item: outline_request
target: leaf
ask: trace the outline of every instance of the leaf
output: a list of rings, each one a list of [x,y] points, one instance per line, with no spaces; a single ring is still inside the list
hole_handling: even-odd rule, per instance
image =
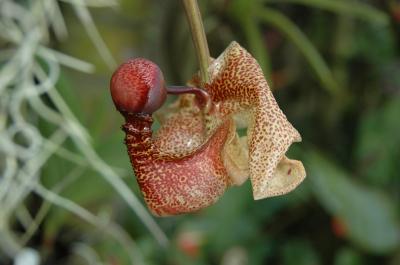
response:
[[[353,41],[349,47],[353,56],[365,60],[365,62],[371,65],[372,69],[378,72],[385,71],[390,64],[396,62],[396,58],[398,50],[395,34],[394,36],[391,27],[380,27],[379,25],[367,24],[364,26],[358,26],[354,32],[352,37]],[[387,79],[391,79],[395,80],[395,76],[399,74],[395,72]]]
[[[395,215],[395,208],[392,202],[385,195],[366,187],[364,187],[350,179],[350,176],[344,171],[340,169],[318,153],[313,151],[307,153],[307,160],[309,176],[315,194],[324,208],[331,214],[340,219],[344,224],[346,228],[346,236],[353,242],[368,251],[375,253],[386,253],[391,251],[398,247],[400,242],[400,233],[398,221]]]
[[[107,183],[94,172],[90,171],[86,171],[85,174],[67,187],[59,195],[78,204],[83,207],[88,208],[92,211],[98,211],[107,208],[108,204],[103,203],[112,198],[113,196],[112,188],[107,185]],[[60,232],[62,227],[66,225],[72,224],[70,223],[87,225],[79,219],[77,219],[75,215],[60,207],[53,207],[46,218],[44,229],[46,237],[50,239],[56,236]],[[49,175],[56,167],[60,167],[61,163],[55,163],[54,166],[47,166],[44,172],[44,177],[48,178],[55,175]]]
[[[269,0],[268,3],[272,2],[279,3],[289,3],[300,4],[335,12],[339,14],[353,16],[374,23],[383,25],[387,25],[389,22],[389,17],[384,13],[366,4],[357,1],[339,0],[284,0],[278,0],[280,1],[273,0]]]
[[[264,8],[259,11],[257,15],[266,23],[270,24],[275,27],[284,34],[297,46],[300,51],[304,56],[320,80],[320,81],[325,89],[332,94],[338,96],[342,94],[342,90],[334,78],[332,73],[329,68],[320,54],[311,42],[297,26],[284,15],[279,12],[269,8]]]
[[[256,238],[259,232],[258,230],[258,226],[255,224],[256,220],[247,216],[242,214],[243,212],[247,212],[250,204],[252,203],[250,183],[246,182],[245,187],[228,189],[220,200],[213,206],[204,211],[205,220],[208,221],[209,232],[208,237],[209,243],[213,251],[221,253],[229,246],[240,244],[249,240],[249,238]],[[220,228],[224,226],[224,230]],[[211,222],[209,222],[210,220],[215,220]]]
[[[398,158],[400,154],[400,124],[398,121],[400,110],[400,98],[395,98],[386,103],[381,109],[373,111],[365,116],[361,121],[358,132],[358,142],[356,152],[356,156],[358,160],[358,167],[362,176],[372,183],[380,185],[385,184],[396,184],[399,170]]]
[[[358,252],[353,249],[346,247],[344,247],[338,251],[335,257],[334,265],[360,265],[365,264],[362,259],[362,256]]]
[[[282,247],[282,253],[283,265],[315,265],[320,264],[318,256],[316,251],[309,242],[303,239],[296,239],[290,241]]]

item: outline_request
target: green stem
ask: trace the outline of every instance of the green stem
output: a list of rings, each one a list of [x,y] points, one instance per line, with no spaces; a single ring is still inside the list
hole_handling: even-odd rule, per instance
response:
[[[202,86],[210,81],[209,74],[208,76],[208,71],[210,56],[206,37],[203,25],[199,8],[196,0],[182,0],[192,36],[193,41],[198,59],[200,71],[201,85]]]

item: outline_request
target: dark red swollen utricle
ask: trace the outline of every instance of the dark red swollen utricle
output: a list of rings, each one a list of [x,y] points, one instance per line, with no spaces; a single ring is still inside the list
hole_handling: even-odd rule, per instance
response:
[[[112,77],[110,86],[112,98],[116,107],[120,112],[137,113],[146,113],[150,114],[159,109],[164,102],[167,94],[164,81],[163,74],[157,65],[150,61],[142,58],[137,58],[129,60],[121,65],[114,73]]]
[[[206,143],[199,148],[187,155],[168,155],[154,143],[151,127],[153,122],[152,113],[158,109],[164,103],[167,93],[174,94],[180,94],[191,93],[195,95],[198,103],[205,108],[210,104],[210,97],[207,92],[195,87],[165,87],[163,76],[157,65],[145,59],[138,58],[125,62],[116,70],[111,79],[111,94],[116,107],[125,118],[125,123],[122,127],[126,134],[125,142],[134,172],[146,203],[155,215],[166,216],[196,211],[213,203],[221,196],[230,183],[227,174],[221,154],[227,139],[231,137],[232,121],[228,120],[224,121]]]

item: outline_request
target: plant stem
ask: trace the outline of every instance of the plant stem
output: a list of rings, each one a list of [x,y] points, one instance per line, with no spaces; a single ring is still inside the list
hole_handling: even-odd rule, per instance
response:
[[[203,25],[199,8],[196,0],[182,0],[182,1],[189,24],[190,29],[198,60],[199,64],[200,72],[201,86],[203,87],[204,84],[209,82],[210,80],[208,73],[208,69],[210,57],[207,41]]]

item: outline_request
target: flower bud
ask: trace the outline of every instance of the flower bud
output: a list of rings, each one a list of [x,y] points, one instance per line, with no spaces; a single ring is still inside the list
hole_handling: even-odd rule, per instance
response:
[[[167,93],[163,75],[159,67],[154,63],[146,59],[140,58],[131,59],[122,64],[114,73],[111,79],[110,85],[110,89],[113,101],[116,107],[120,112],[127,113],[140,113],[151,114],[162,106],[166,98]]]

